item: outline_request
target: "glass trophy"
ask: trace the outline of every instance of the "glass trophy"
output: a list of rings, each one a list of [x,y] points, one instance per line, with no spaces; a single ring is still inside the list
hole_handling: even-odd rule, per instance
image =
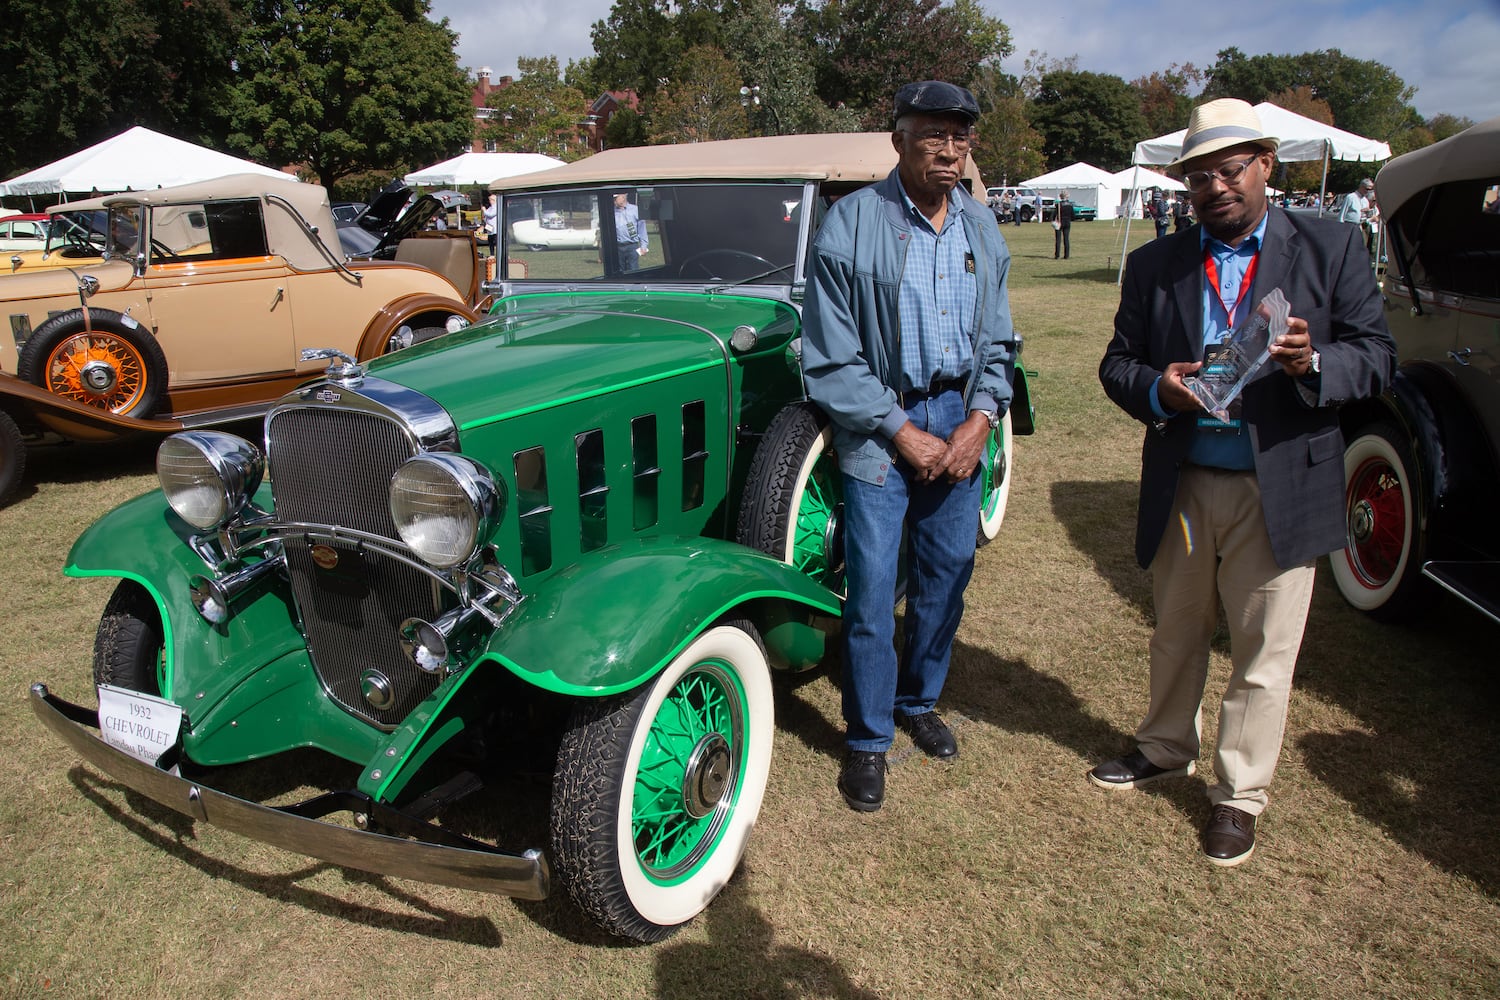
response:
[[[1229,332],[1218,345],[1210,345],[1205,352],[1205,362],[1198,375],[1184,379],[1184,384],[1213,416],[1226,423],[1231,420],[1230,408],[1245,387],[1269,358],[1269,347],[1288,330],[1290,306],[1280,289],[1276,288],[1258,302],[1243,323]]]

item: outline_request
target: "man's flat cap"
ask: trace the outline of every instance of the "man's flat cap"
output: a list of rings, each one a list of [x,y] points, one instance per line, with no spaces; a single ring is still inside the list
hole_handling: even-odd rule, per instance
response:
[[[972,125],[979,118],[979,109],[973,94],[967,89],[942,81],[924,81],[906,84],[896,92],[894,103],[894,115],[897,120],[907,114],[941,115],[954,114],[962,116]]]

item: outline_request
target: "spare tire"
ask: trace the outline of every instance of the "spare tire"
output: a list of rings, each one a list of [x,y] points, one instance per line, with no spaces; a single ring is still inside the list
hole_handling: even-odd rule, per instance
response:
[[[33,333],[21,350],[16,373],[23,379],[58,396],[120,415],[147,417],[153,412],[166,390],[168,367],[164,352],[155,337],[130,316],[106,309],[89,309],[86,323],[84,309],[75,309],[50,318]]]

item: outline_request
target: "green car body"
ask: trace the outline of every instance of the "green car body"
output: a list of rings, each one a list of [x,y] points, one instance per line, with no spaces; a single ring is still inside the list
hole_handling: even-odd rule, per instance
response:
[[[157,760],[132,758],[92,736],[105,718],[33,686],[33,710],[86,758],[128,785],[187,815],[341,865],[535,899],[548,895],[554,865],[581,908],[613,932],[642,941],[661,938],[704,908],[734,871],[759,810],[772,738],[770,670],[816,667],[839,623],[841,575],[838,486],[826,422],[804,399],[798,362],[800,275],[827,169],[781,171],[804,201],[777,211],[792,263],[740,283],[684,273],[705,255],[656,207],[656,272],[623,276],[595,249],[571,264],[555,250],[541,264],[602,268],[596,280],[503,278],[487,321],[360,366],[347,358],[277,403],[266,418],[264,448],[214,431],[169,438],[158,463],[164,486],[109,513],[75,542],[66,572],[122,579],[101,623],[95,680],[147,695],[132,712],[164,703],[184,713],[177,739]],[[512,762],[509,738],[539,731],[554,762],[551,850],[499,848],[427,820]],[[274,759],[308,747],[349,763],[349,785],[290,807],[267,807],[218,792],[197,777],[211,767]],[[980,537],[992,537],[1003,517],[1014,434],[1030,432],[1032,411],[1020,366],[1015,404],[992,445]],[[605,211],[610,189],[587,177],[569,192],[595,191]],[[354,828],[322,820],[340,810],[353,814]],[[674,189],[644,187],[665,207]],[[758,252],[709,250],[776,264]]]

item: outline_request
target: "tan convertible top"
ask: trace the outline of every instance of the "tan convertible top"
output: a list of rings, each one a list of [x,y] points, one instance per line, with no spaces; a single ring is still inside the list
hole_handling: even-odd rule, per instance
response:
[[[322,186],[299,182],[291,178],[284,181],[263,175],[246,173],[169,187],[125,192],[63,203],[49,207],[49,212],[104,210],[118,206],[142,205],[151,207],[253,198],[264,201],[271,195],[290,204],[317,232],[318,236],[336,261],[344,258],[327,192]],[[271,251],[285,257],[292,266],[300,270],[318,270],[328,267],[328,261],[311,246],[308,238],[282,206],[267,205],[264,215]]]
[[[1377,175],[1376,189],[1382,216],[1391,217],[1411,197],[1425,189],[1445,182],[1489,177],[1500,173],[1500,116],[1481,123],[1446,139],[1391,160]]]
[[[561,167],[501,179],[492,183],[491,190],[499,192],[551,189],[615,182],[691,180],[840,180],[862,185],[885,177],[897,163],[889,132],[790,135],[611,149]],[[984,189],[972,158],[967,159],[965,176],[982,199]]]

